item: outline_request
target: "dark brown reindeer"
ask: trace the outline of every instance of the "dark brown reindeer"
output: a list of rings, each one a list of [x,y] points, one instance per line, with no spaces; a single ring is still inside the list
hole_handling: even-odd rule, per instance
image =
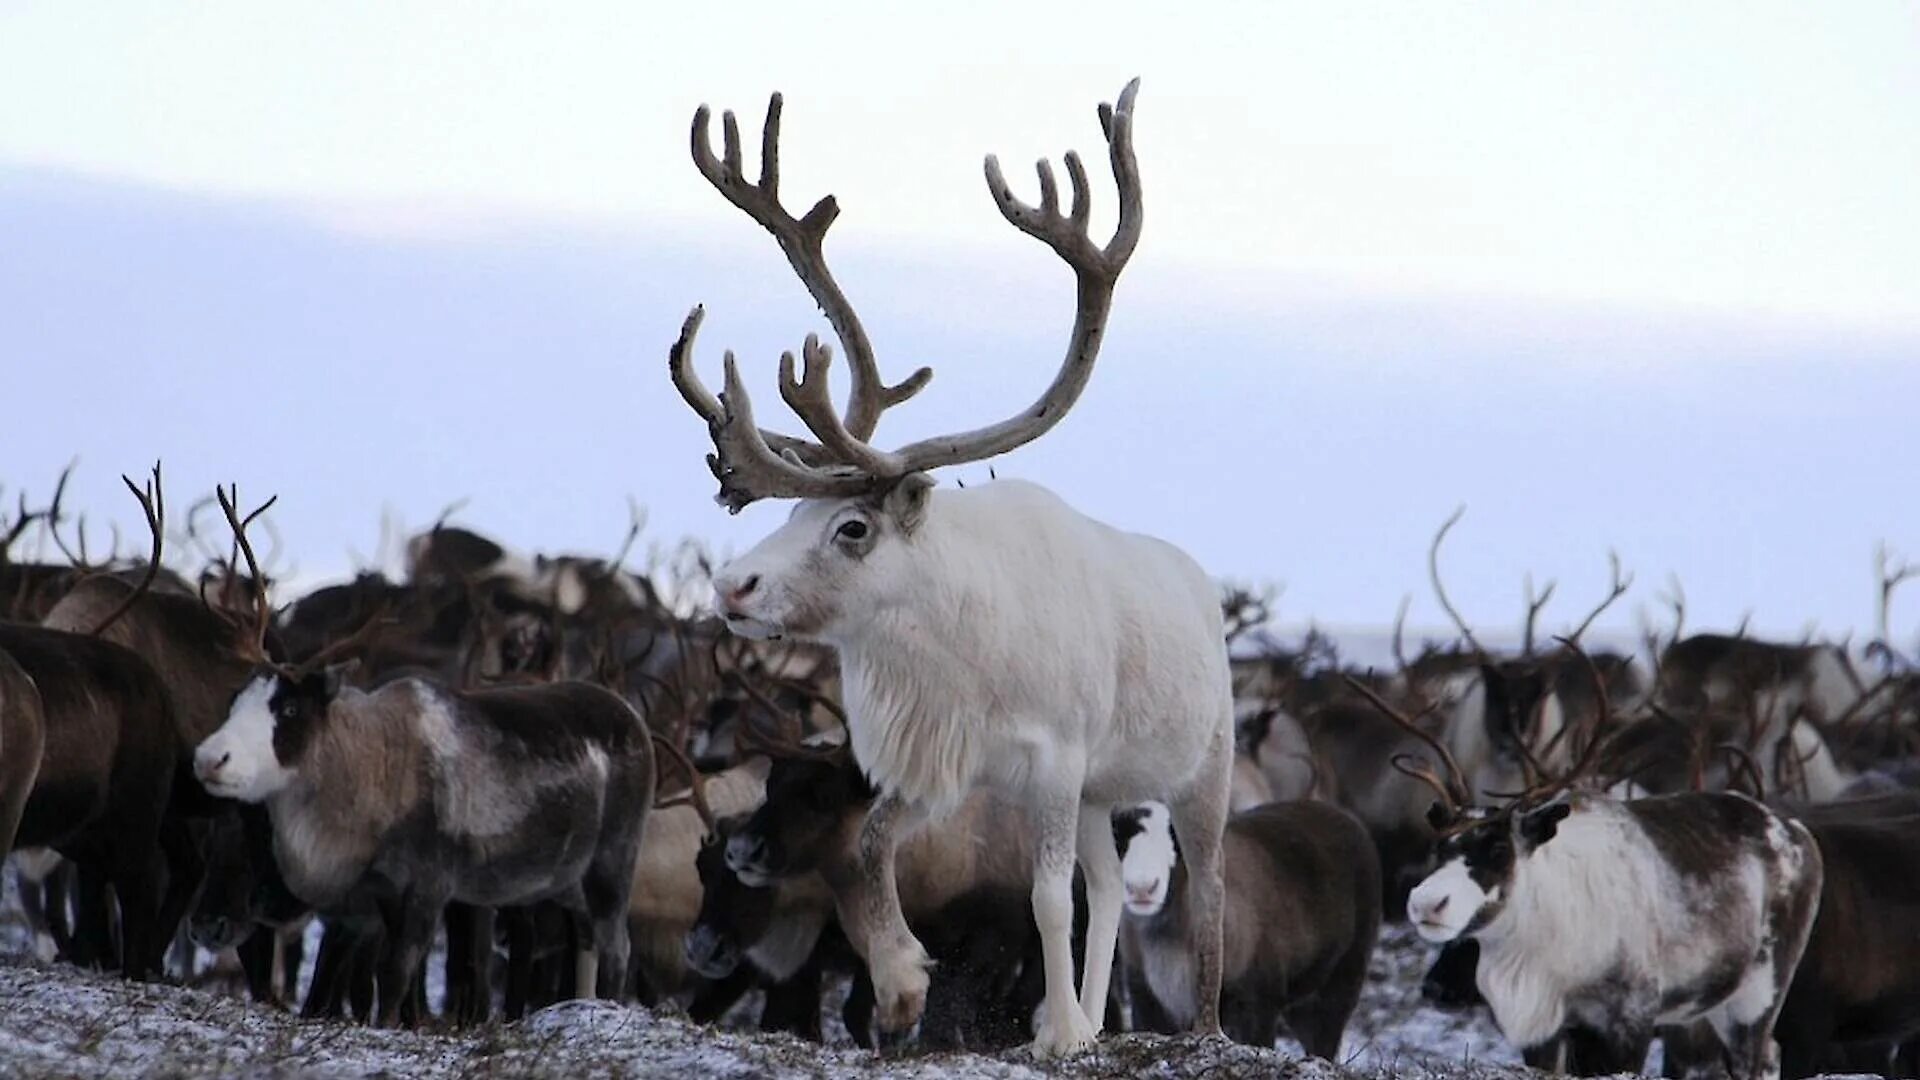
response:
[[[932,1046],[1004,1046],[1029,1038],[1031,1018],[1042,988],[1024,982],[1010,990],[1011,976],[1037,939],[1026,899],[1032,888],[1031,833],[1020,827],[1018,810],[983,793],[968,797],[948,819],[905,838],[894,866],[903,913],[936,960],[920,1039]],[[876,795],[843,747],[824,748],[788,745],[774,758],[765,804],[734,830],[726,846],[726,864],[747,886],[770,887],[814,878],[830,889],[839,923],[850,938],[861,931],[849,924],[868,917],[859,852],[862,825]]]
[[[160,969],[161,956],[199,881],[199,857],[174,800],[183,740],[167,691],[151,664],[119,645],[55,628],[0,622],[0,647],[37,688],[42,729],[37,765],[10,846],[50,847],[75,863],[80,892],[72,941],[78,961],[117,965],[131,977],[143,979]],[[124,477],[123,481],[148,510],[150,524],[157,509],[159,466],[145,492]],[[115,957],[103,889],[112,887],[120,914],[120,944]],[[33,742],[29,733],[17,731],[23,758]],[[19,798],[17,787],[0,794],[0,806]],[[27,774],[25,763],[15,766],[13,782]],[[17,707],[30,710],[25,694],[17,694]]]
[[[1326,802],[1294,801],[1268,804],[1230,817],[1225,835],[1226,887],[1222,1006],[1224,1028],[1236,1041],[1271,1047],[1281,1018],[1310,1054],[1338,1062],[1342,1036],[1364,985],[1380,922],[1380,867],[1367,831],[1355,817]],[[1180,1031],[1196,1009],[1181,887],[1185,870],[1166,808],[1151,803],[1116,813],[1113,827],[1122,856],[1128,913],[1121,940],[1136,1030]]]
[[[702,897],[698,915],[685,937],[684,952],[688,968],[711,981],[712,990],[702,993],[689,1011],[696,1021],[712,1020],[718,1003],[756,986],[764,988],[766,997],[760,1024],[762,1031],[785,1031],[820,1042],[823,978],[848,973],[856,980],[841,1015],[857,1045],[870,1045],[873,994],[861,963],[835,925],[833,896],[821,879],[811,877],[760,885],[745,884],[726,864],[725,847],[746,815],[720,819],[697,853],[696,866]]]
[[[421,679],[401,679],[369,693],[346,687],[324,663],[360,642],[350,639],[296,667],[267,658],[263,639],[272,614],[258,592],[257,674],[235,700],[226,723],[195,751],[195,770],[210,793],[265,805],[274,829],[274,857],[292,893],[324,913],[383,923],[389,941],[381,964],[379,1018],[398,1023],[442,910],[451,900],[494,908],[556,900],[570,913],[580,943],[576,994],[619,996],[627,962],[626,912],[632,872],[654,784],[651,742],[633,708],[602,689],[578,682],[457,692]],[[254,567],[244,529],[229,514],[238,543]]]

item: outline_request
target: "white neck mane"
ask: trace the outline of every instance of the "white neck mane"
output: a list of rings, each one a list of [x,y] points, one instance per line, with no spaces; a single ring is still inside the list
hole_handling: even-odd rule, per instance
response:
[[[880,611],[835,644],[840,654],[850,741],[856,757],[878,789],[926,805],[937,818],[955,810],[979,778],[988,749],[1003,743],[1005,683],[1034,667],[1030,653],[1035,638],[1023,620],[1018,584],[1020,552],[989,532],[995,521],[977,521],[973,504],[945,495],[937,498],[913,543],[922,548],[921,562],[932,569],[918,593],[899,606]]]
[[[1670,887],[1665,874],[1633,841],[1639,830],[1614,804],[1594,801],[1561,822],[1553,839],[1525,857],[1517,867],[1506,907],[1478,936],[1483,949],[1476,979],[1505,1035],[1519,1046],[1537,1045],[1557,1032],[1566,1018],[1566,991],[1601,980],[1624,964],[1638,968],[1668,945],[1656,898]]]

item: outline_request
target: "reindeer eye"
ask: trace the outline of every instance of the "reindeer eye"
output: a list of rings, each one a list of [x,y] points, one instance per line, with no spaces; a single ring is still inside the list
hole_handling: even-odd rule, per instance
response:
[[[289,702],[282,705],[278,711],[278,716],[282,719],[290,720],[296,718],[298,710],[294,703]]]
[[[856,542],[865,539],[869,532],[869,527],[863,520],[853,519],[842,523],[838,528],[836,534],[838,538]]]

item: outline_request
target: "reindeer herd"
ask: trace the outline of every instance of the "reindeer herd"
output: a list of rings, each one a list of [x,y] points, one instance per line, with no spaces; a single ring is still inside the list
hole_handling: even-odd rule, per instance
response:
[[[302,1013],[390,1024],[478,1024],[571,997],[631,998],[713,1021],[762,990],[761,1026],[821,1039],[823,988],[850,979],[841,1019],[858,1043],[1081,1050],[1107,1028],[1200,1033],[1269,1046],[1283,1029],[1315,1055],[1337,1057],[1385,919],[1442,946],[1424,990],[1444,1005],[1485,1006],[1530,1063],[1580,1074],[1640,1069],[1657,1037],[1669,1070],[1798,1077],[1833,1068],[1913,1076],[1920,1063],[1920,674],[1892,643],[1886,612],[1905,572],[1884,567],[1878,639],[1867,649],[1684,632],[1681,597],[1671,633],[1635,657],[1582,646],[1587,627],[1631,586],[1616,561],[1608,597],[1552,648],[1536,649],[1533,628],[1552,591],[1529,599],[1522,650],[1496,655],[1455,615],[1460,639],[1407,657],[1396,630],[1392,672],[1354,669],[1316,634],[1296,653],[1232,647],[1264,614],[1169,544],[1102,525],[1030,482],[941,490],[931,470],[999,456],[1046,434],[1074,407],[1098,356],[1117,283],[1143,229],[1142,183],[1132,143],[1136,81],[1098,115],[1120,201],[1114,235],[1095,242],[1087,167],[1067,154],[1068,205],[1051,164],[1038,163],[1039,204],[1016,199],[991,156],[985,174],[999,211],[1073,270],[1077,300],[1064,360],[1039,399],[1012,418],[885,451],[870,443],[880,418],[930,385],[926,367],[890,386],[822,250],[839,208],[830,195],[797,218],[780,202],[778,94],[764,118],[758,180],[749,180],[731,112],[716,156],[703,106],[691,130],[697,170],[776,240],[846,352],[850,390],[844,410],[829,398],[830,348],[813,337],[780,364],[779,392],[810,438],[762,429],[732,354],[718,395],[695,374],[696,306],[669,352],[670,381],[707,426],[721,505],[796,499],[788,521],[745,554],[687,583],[628,572],[625,554],[526,559],[445,520],[410,540],[401,581],[372,573],[295,598],[280,596],[252,541],[271,521],[224,488],[195,506],[184,529],[207,565],[186,578],[158,464],[134,493],[153,539],[145,560],[91,559],[56,495],[38,510],[22,494],[0,551],[0,841],[43,949],[135,980],[192,975],[195,952],[236,953],[252,997],[293,1005],[308,925],[324,927]],[[27,535],[50,539],[64,558],[15,559]],[[1428,569],[1448,614],[1438,556],[1452,520],[1436,535]],[[226,527],[213,543],[196,520],[216,505]],[[441,965],[443,998],[425,994],[428,965]]]

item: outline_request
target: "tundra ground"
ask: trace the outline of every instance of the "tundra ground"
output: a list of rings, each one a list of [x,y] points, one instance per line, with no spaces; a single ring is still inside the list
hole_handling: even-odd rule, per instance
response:
[[[996,1054],[874,1054],[841,1042],[825,1047],[733,1027],[703,1028],[669,1013],[595,1002],[564,1003],[519,1023],[460,1033],[383,1031],[344,1023],[302,1021],[279,1009],[251,1004],[209,979],[199,986],[141,985],[34,959],[12,903],[0,915],[0,1077],[242,1076],[569,1077],[583,1076],[890,1077],[1292,1077],[1514,1077],[1525,1075],[1483,1014],[1445,1014],[1423,1006],[1417,989],[1428,951],[1405,932],[1390,932],[1376,955],[1370,984],[1349,1032],[1342,1064],[1306,1060],[1285,1040],[1274,1050],[1151,1036],[1108,1036],[1093,1052],[1062,1062],[1037,1063],[1021,1050]],[[751,1002],[731,1018],[748,1025],[754,1006]]]

